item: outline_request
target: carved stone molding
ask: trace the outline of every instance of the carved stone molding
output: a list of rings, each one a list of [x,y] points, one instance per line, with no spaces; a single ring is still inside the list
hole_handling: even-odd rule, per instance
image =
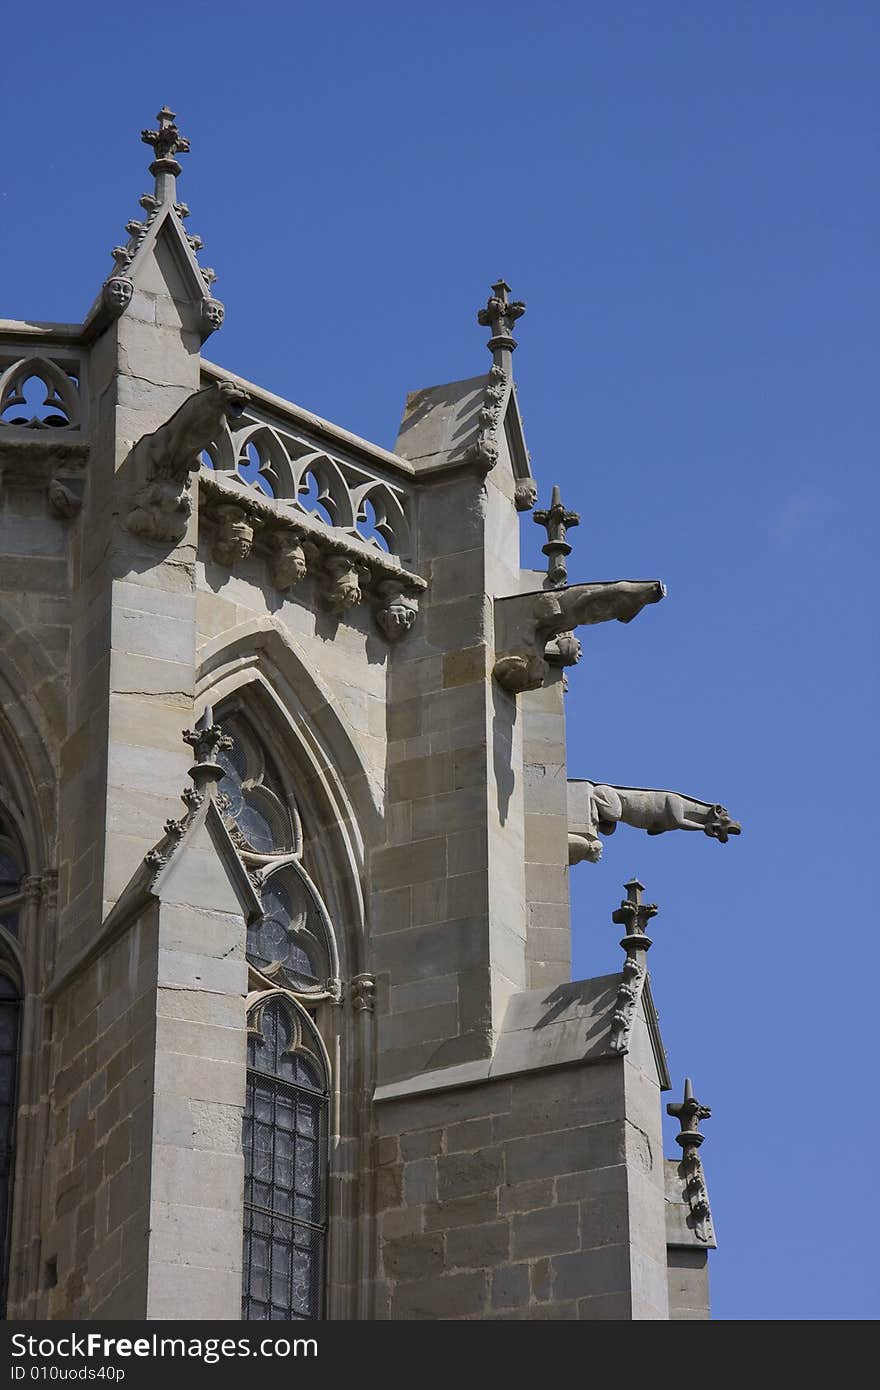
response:
[[[362,973],[353,977],[350,983],[349,995],[353,1008],[360,1012],[374,1012],[375,1004],[376,981],[374,975],[367,973]]]
[[[494,365],[490,370],[482,404],[479,414],[479,427],[477,439],[464,454],[465,461],[479,463],[488,469],[493,468],[498,461],[499,453],[499,431],[501,427],[503,406],[508,392],[509,376],[500,365]]]

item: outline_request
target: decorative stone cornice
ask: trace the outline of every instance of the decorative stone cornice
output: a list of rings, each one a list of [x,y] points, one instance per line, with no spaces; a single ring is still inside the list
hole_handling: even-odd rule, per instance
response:
[[[626,927],[626,933],[619,943],[626,954],[611,1023],[610,1049],[615,1052],[624,1053],[628,1051],[631,1028],[644,986],[647,971],[645,956],[652,943],[645,930],[646,923],[659,911],[657,905],[642,903],[643,884],[634,877],[624,885],[628,896],[612,914],[612,922]]]
[[[428,586],[424,579],[398,565],[382,551],[334,531],[310,517],[256,491],[216,477],[204,468],[198,476],[201,498],[200,521],[217,528],[212,539],[212,557],[230,568],[243,557],[244,527],[250,529],[252,550],[266,557],[269,581],[283,593],[310,576],[315,580],[317,595],[327,608],[339,616],[368,599],[374,608],[377,626],[389,642],[395,642],[411,630],[418,614],[419,596]],[[240,551],[237,553],[232,531],[235,527]]]
[[[690,1078],[685,1078],[683,1100],[679,1103],[667,1103],[667,1113],[679,1121],[680,1131],[675,1140],[682,1150],[682,1158],[678,1169],[685,1186],[685,1195],[690,1209],[693,1229],[699,1240],[708,1243],[714,1241],[711,1213],[703,1169],[699,1151],[705,1137],[699,1130],[700,1122],[711,1117],[711,1109],[701,1104],[695,1099]]]

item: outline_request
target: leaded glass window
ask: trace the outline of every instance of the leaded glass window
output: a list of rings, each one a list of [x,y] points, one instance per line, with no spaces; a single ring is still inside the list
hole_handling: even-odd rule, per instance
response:
[[[233,747],[219,751],[218,762],[224,769],[224,775],[218,785],[221,806],[227,823],[239,848],[260,856],[271,856],[295,852],[299,849],[301,837],[295,811],[284,791],[282,782],[272,759],[260,741],[255,738],[242,719],[234,717],[223,721],[224,732],[233,739]]]
[[[275,760],[242,715],[220,716],[225,731],[233,740],[232,747],[217,754],[225,773],[218,785],[224,819],[244,861],[260,873],[263,915],[248,924],[247,951],[249,963],[267,986],[281,985],[299,995],[323,993],[336,973],[329,918],[320,897],[302,865],[303,837],[295,799],[286,789]]]
[[[17,987],[6,974],[0,973],[0,1308],[5,1313],[9,1223],[12,1189],[14,1128],[15,1124],[18,1060],[20,995]]]
[[[326,1238],[327,1112],[328,1100],[326,1070],[307,1015],[283,998],[273,995],[257,1011],[248,1045],[247,1095],[243,1131],[245,1174],[242,1319],[248,1320],[305,1320],[321,1318]]]
[[[23,874],[22,859],[16,843],[9,834],[5,833],[0,824],[0,923],[14,934],[18,932],[18,904],[17,899],[21,891],[21,882]],[[4,900],[8,900],[8,908],[4,909]]]

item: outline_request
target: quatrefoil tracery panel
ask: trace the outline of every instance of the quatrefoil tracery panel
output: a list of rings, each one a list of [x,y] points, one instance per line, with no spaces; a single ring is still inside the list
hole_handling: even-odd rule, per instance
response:
[[[35,429],[55,429],[78,430],[82,423],[80,385],[76,362],[69,362],[65,368],[43,356],[30,356],[7,363],[0,377],[0,424]]]
[[[203,463],[219,474],[226,474],[235,481],[288,504],[289,509],[397,556],[411,555],[411,531],[407,514],[407,493],[382,479],[368,474],[363,468],[332,457],[329,453],[267,424],[247,419],[234,433],[228,428],[203,454]]]

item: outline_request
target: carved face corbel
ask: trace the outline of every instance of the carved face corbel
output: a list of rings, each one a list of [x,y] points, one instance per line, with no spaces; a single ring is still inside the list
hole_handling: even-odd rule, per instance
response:
[[[324,561],[324,568],[329,584],[322,594],[326,606],[339,615],[347,609],[359,605],[362,597],[357,566],[345,556],[331,556]]]
[[[238,561],[247,558],[252,548],[254,529],[253,525],[244,509],[235,505],[224,505],[214,512],[217,528],[212,547],[212,557],[216,563],[230,568]]]
[[[376,612],[376,622],[388,641],[393,643],[398,641],[410,631],[418,614],[418,598],[405,593],[405,585],[395,579],[380,584],[378,589],[381,605]]]
[[[306,576],[308,567],[300,532],[292,528],[273,530],[268,537],[269,555],[268,564],[270,580],[275,588],[282,592],[287,590]]]
[[[202,327],[206,336],[218,330],[223,325],[225,314],[225,308],[221,301],[214,298],[209,298],[202,301],[201,310]]]
[[[115,275],[108,278],[103,285],[102,296],[104,306],[110,313],[117,317],[122,314],[131,301],[133,290],[132,282],[124,276]]]

